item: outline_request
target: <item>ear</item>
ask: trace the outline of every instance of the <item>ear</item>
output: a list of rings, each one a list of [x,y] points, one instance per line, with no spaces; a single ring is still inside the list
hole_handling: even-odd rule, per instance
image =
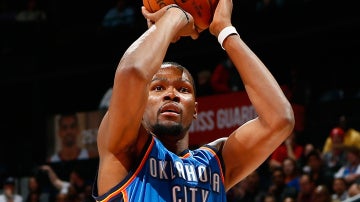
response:
[[[195,103],[195,107],[193,117],[195,119],[197,119],[197,113],[198,115],[197,110],[198,110],[197,107],[198,107],[198,103],[196,101]]]

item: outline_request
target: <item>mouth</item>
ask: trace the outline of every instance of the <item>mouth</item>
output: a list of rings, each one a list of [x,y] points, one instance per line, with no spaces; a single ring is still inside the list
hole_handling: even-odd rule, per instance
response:
[[[180,109],[176,104],[172,103],[168,103],[166,104],[165,104],[161,107],[160,112],[162,114],[170,114],[168,115],[172,114],[175,115],[173,114],[177,115],[180,114]]]

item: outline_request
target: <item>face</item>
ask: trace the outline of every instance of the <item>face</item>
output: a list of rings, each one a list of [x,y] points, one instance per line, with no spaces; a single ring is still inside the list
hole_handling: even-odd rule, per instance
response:
[[[295,202],[295,199],[294,199],[290,197],[286,197],[283,202]]]
[[[275,196],[266,196],[264,200],[264,202],[276,202],[275,198],[273,197]]]
[[[3,186],[3,191],[5,195],[9,197],[13,196],[15,188],[16,187],[12,184],[7,184]]]
[[[311,170],[316,171],[320,171],[322,166],[322,161],[321,157],[320,157],[317,155],[312,155],[310,156],[309,156],[307,164],[308,164],[311,169]]]
[[[313,194],[314,198],[313,196],[314,199],[314,202],[326,202],[331,201],[330,195],[326,187],[322,185],[318,185],[314,191],[314,196]]]
[[[280,171],[277,170],[273,172],[272,177],[272,181],[273,179],[274,184],[281,185],[285,183],[284,180],[284,174]]]
[[[335,133],[332,137],[332,140],[334,144],[339,144],[343,143],[343,140],[342,135],[336,134]]]
[[[285,174],[290,175],[294,173],[295,171],[295,166],[296,166],[293,161],[289,159],[285,159],[283,162],[283,169],[285,173]]]
[[[34,191],[38,190],[39,186],[39,185],[35,177],[30,177],[28,180],[28,186],[29,190],[34,190]]]
[[[314,186],[314,185],[309,178],[310,177],[306,175],[302,175],[304,176],[301,176],[300,181],[299,183],[301,192],[309,194],[313,192]]]
[[[71,116],[65,116],[67,117],[62,117],[62,118],[59,124],[59,135],[61,139],[63,146],[65,146],[69,147],[77,144],[77,140],[79,131],[79,128],[76,120],[75,117]]]
[[[167,65],[162,67],[154,76],[149,86],[149,95],[147,104],[143,118],[143,123],[146,128],[151,130],[156,136],[171,135],[185,135],[189,128],[193,119],[196,118],[196,106],[193,82],[189,73],[173,66]]]
[[[346,182],[342,179],[336,179],[338,178],[334,179],[332,189],[333,187],[334,192],[337,193],[344,193],[342,192],[346,191],[347,187],[346,186]]]

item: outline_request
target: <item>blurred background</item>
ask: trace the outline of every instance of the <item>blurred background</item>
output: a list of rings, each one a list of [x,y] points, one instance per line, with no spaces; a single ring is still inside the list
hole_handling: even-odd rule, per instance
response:
[[[0,0],[0,81],[2,113],[0,151],[0,174],[9,173],[18,176],[25,176],[37,165],[45,163],[49,133],[49,120],[56,114],[71,111],[82,112],[98,110],[100,102],[106,92],[112,85],[114,72],[118,62],[126,48],[147,29],[145,21],[140,12],[142,1],[136,0],[119,2],[112,0],[73,1],[69,0]],[[353,128],[360,129],[360,86],[358,70],[360,66],[360,14],[354,0],[234,0],[233,23],[242,38],[263,61],[286,90],[290,93],[291,101],[304,107],[305,111],[304,127],[299,142],[311,142],[316,146],[321,148],[330,130],[337,122],[340,115],[346,115],[349,123]],[[189,68],[199,82],[200,72],[213,73],[217,65],[226,60],[226,54],[220,47],[216,38],[210,35],[207,30],[202,32],[199,39],[195,41],[185,38],[170,47],[166,60],[177,61]],[[107,13],[116,6],[119,6],[116,13]],[[211,90],[200,95],[205,96],[215,93]]]

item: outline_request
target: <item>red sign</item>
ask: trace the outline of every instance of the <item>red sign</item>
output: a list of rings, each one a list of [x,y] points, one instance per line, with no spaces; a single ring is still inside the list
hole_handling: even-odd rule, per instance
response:
[[[257,115],[245,91],[240,92],[236,92],[228,94],[224,94],[202,97],[198,97],[198,115],[196,120],[194,120],[190,130],[190,146],[199,146],[222,137],[227,137],[237,128],[249,120],[256,118]],[[293,107],[296,119],[298,121],[295,127],[296,130],[303,129],[303,122],[304,110],[303,106],[293,105]]]

